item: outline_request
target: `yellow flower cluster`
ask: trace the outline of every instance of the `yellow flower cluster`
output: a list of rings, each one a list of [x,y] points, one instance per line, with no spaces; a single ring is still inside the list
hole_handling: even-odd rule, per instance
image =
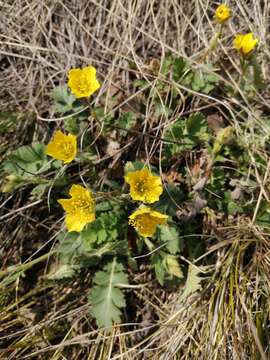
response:
[[[58,201],[66,212],[66,216],[65,220],[68,231],[73,231],[80,232],[86,224],[93,222],[95,219],[95,201],[91,192],[80,185],[72,185],[69,194],[72,198],[68,199],[59,199]],[[89,97],[101,87],[96,77],[96,68],[89,66],[82,69],[70,69],[68,76],[68,85],[70,88],[72,93],[78,98]],[[77,152],[77,140],[75,135],[70,134],[66,135],[58,130],[56,132],[46,148],[46,154],[58,160],[62,160],[65,164],[69,163],[75,159]]]
[[[152,175],[150,171],[146,168],[136,171],[130,172],[125,176],[125,180],[130,186],[130,195],[133,200],[139,201],[150,204],[155,202],[159,200],[159,198],[163,191],[161,179],[159,176]],[[168,216],[163,214],[148,207],[141,207],[129,216],[129,224],[133,226],[140,235],[144,237],[151,237],[155,233],[157,225],[166,223]]]
[[[239,34],[235,36],[234,42],[234,46],[243,56],[247,56],[248,55],[253,51],[258,43],[258,39],[254,37],[254,34],[250,32],[251,33],[243,34]],[[220,4],[216,9],[214,17],[216,21],[222,24],[223,24],[229,20],[231,16],[231,9],[225,4]]]
[[[62,199],[58,200],[66,212],[66,224],[69,231],[81,231],[86,224],[95,220],[95,202],[90,191],[79,185],[73,185],[69,193],[72,199]],[[152,204],[158,200],[163,191],[161,178],[152,174],[146,167],[140,170],[126,173],[125,180],[130,186],[130,195],[133,200],[148,204]],[[68,85],[74,95],[78,98],[89,97],[101,87],[96,77],[96,70],[92,65],[81,69],[77,68],[70,70],[68,76]],[[66,165],[75,159],[77,152],[77,140],[75,135],[70,134],[66,135],[58,130],[55,133],[52,139],[46,147],[46,154],[58,160],[62,160]],[[129,216],[129,222],[138,232],[141,236],[148,237],[153,235],[158,224],[164,224],[167,220],[168,216],[151,209],[150,207],[141,207]],[[251,53],[259,41],[251,33],[237,35],[234,41],[234,46],[244,56]],[[231,9],[226,4],[220,4],[216,10],[215,15],[216,21],[223,24],[231,17]]]
[[[72,185],[69,192],[71,199],[59,199],[58,201],[62,206],[66,212],[66,225],[69,232],[73,231],[80,232],[86,224],[90,223],[95,220],[95,202],[92,193],[87,189],[79,185]],[[163,191],[161,178],[152,174],[146,167],[141,170],[130,172],[125,176],[125,180],[130,186],[130,194],[132,199],[146,203],[153,203],[159,200],[159,198]],[[66,135],[58,130],[55,133],[52,139],[46,147],[46,154],[53,157],[54,159],[61,160],[65,163],[69,163],[75,158],[77,151],[77,137],[71,134]],[[164,224],[168,217],[148,207],[142,207],[129,216],[129,222],[138,232],[141,236],[148,237],[153,235],[158,224]]]
[[[72,198],[68,199],[59,199],[58,201],[62,206],[66,212],[66,216],[65,220],[68,231],[73,231],[80,232],[86,224],[95,220],[95,202],[92,193],[87,189],[79,185],[72,185],[69,194]],[[46,154],[53,157],[55,159],[64,161],[64,163],[69,163],[75,158],[77,151],[77,137],[71,134],[65,135],[60,131],[56,131],[52,139],[46,147]]]

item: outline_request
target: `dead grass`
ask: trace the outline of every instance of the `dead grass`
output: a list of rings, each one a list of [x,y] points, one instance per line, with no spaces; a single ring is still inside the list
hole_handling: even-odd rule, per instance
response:
[[[258,124],[265,136],[270,135],[258,116],[261,110],[269,113],[269,92],[256,94],[256,104],[242,94],[242,101],[245,105],[245,115],[242,121],[235,99],[227,98],[220,99],[197,93],[191,110],[211,104],[224,113],[223,108],[231,115],[227,120],[234,128],[241,141],[245,141],[250,155],[254,159],[249,169],[256,180],[259,193],[253,219],[229,219],[227,224],[212,224],[206,240],[206,253],[203,261],[210,257],[215,267],[212,275],[207,278],[202,292],[193,296],[185,303],[179,302],[178,292],[166,292],[153,286],[149,273],[144,268],[132,284],[139,285],[136,301],[129,306],[136,314],[137,324],[125,324],[114,328],[110,334],[94,329],[89,314],[84,292],[89,284],[89,275],[68,285],[55,286],[46,280],[50,262],[39,258],[48,254],[55,240],[59,223],[46,211],[46,201],[34,205],[22,191],[2,198],[1,213],[3,223],[0,256],[4,270],[9,264],[20,264],[35,259],[40,259],[24,276],[8,277],[1,283],[0,348],[0,359],[128,359],[267,359],[269,355],[270,311],[270,258],[269,235],[253,222],[262,199],[269,201],[269,155],[260,145],[257,135],[247,137],[243,123]],[[151,59],[162,60],[167,52],[182,56],[198,66],[207,61],[214,63],[220,60],[224,64],[222,77],[234,87],[240,89],[230,74],[240,71],[231,46],[233,33],[253,31],[261,40],[260,61],[265,79],[269,79],[269,28],[270,2],[253,0],[229,1],[235,15],[218,50],[210,54],[206,53],[215,31],[212,16],[217,2],[204,0],[136,0],[103,0],[58,1],[18,0],[5,2],[0,0],[1,15],[0,30],[0,98],[1,110],[27,114],[28,120],[16,132],[3,142],[7,148],[24,143],[29,123],[35,139],[46,139],[49,128],[58,124],[50,108],[50,92],[56,84],[64,84],[69,67],[90,64],[95,65],[102,80],[101,94],[107,93],[105,107],[111,111],[110,92],[118,90],[121,94],[120,107],[136,105],[130,79],[131,74],[146,79],[153,89],[161,74],[151,78],[146,74]],[[151,126],[152,103],[148,102],[144,126],[154,130],[155,138],[143,145],[149,161],[162,146],[161,138],[164,126],[172,122],[172,118],[164,117],[156,129]],[[257,153],[262,153],[268,166],[261,172],[255,161]],[[184,88],[178,84],[178,91],[182,95]],[[129,63],[135,63],[134,70],[130,70]],[[179,115],[186,109],[179,106]],[[39,118],[52,119],[48,123]]]

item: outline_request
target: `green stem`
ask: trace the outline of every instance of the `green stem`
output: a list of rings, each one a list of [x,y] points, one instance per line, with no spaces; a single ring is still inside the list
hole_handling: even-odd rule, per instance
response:
[[[150,239],[146,237],[145,236],[144,241],[146,245],[150,252],[151,251],[154,249],[154,244],[149,240]]]
[[[11,266],[5,270],[4,271],[0,271],[0,278],[7,276],[0,284],[0,288],[3,287],[16,280],[22,273],[41,261],[43,261],[53,254],[57,253],[56,252],[55,250],[47,253],[43,255],[38,258],[24,264],[17,265]]]
[[[242,57],[240,61],[241,73],[240,71],[239,79],[238,84],[239,82],[239,88],[242,90],[244,86],[245,81],[245,77],[248,66],[248,63],[245,57]]]
[[[214,49],[215,49],[218,44],[218,41],[222,34],[223,30],[224,24],[220,24],[220,28],[219,29],[215,34],[211,41],[208,49],[203,57],[202,61],[203,60],[207,57],[207,56],[211,54]]]
[[[219,38],[221,37],[224,25],[225,24],[221,24],[220,28],[215,35],[210,44],[209,51],[210,54],[216,47],[218,43]]]

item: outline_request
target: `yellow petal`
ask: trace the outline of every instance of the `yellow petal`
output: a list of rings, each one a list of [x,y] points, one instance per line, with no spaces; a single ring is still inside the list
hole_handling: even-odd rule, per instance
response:
[[[94,77],[96,74],[96,69],[92,66],[88,66],[82,69],[82,71],[87,75],[90,77]]]
[[[140,201],[145,202],[145,195],[143,194],[138,193],[136,189],[132,188],[130,190],[130,195],[132,199],[136,201]]]
[[[67,228],[69,232],[74,231],[78,232],[82,231],[86,224],[93,222],[95,219],[95,214],[93,213],[91,213],[86,216],[74,214],[67,214],[65,220]]]
[[[62,154],[58,147],[55,143],[49,143],[46,147],[46,155],[48,155],[54,158],[54,159],[61,160],[63,160],[59,158],[62,158]]]
[[[74,198],[79,198],[84,197],[88,199],[92,198],[92,195],[90,191],[86,188],[82,186],[77,184],[73,184],[70,189],[69,192],[70,196]]]
[[[72,134],[68,134],[66,140],[66,142],[68,142],[70,146],[70,154],[67,156],[65,161],[64,162],[64,163],[68,163],[72,161],[73,161],[76,156],[77,152],[77,138],[76,136]]]
[[[65,141],[66,141],[66,136],[62,131],[58,130],[54,133],[53,140],[55,142],[61,143]]]
[[[127,173],[127,176],[126,174],[124,178],[126,183],[130,184],[130,183],[132,180],[132,174],[131,172]]]
[[[81,69],[77,68],[73,69],[70,69],[68,73],[68,77],[72,80],[77,79],[81,72]]]
[[[67,228],[69,232],[74,231],[79,232],[83,229],[86,224],[86,222],[80,220],[82,219],[73,214],[67,214],[65,220]]]
[[[62,206],[64,210],[68,213],[72,212],[74,207],[72,199],[57,199],[58,203]]]
[[[61,131],[57,130],[54,134],[50,142],[49,143],[46,148],[46,154],[55,158],[55,155],[59,157],[60,155],[61,157],[61,152],[59,148],[59,145],[61,145],[61,143],[65,141],[65,137],[66,137]]]
[[[236,35],[236,36],[234,40],[234,45],[236,49],[240,50],[242,45],[243,35],[240,34]]]
[[[247,54],[252,51],[258,42],[258,39],[253,38],[253,34],[251,33],[247,34],[246,35],[244,38],[242,47],[244,55],[245,54]]]
[[[168,218],[168,216],[157,211],[153,211],[152,209],[151,214],[151,216],[155,217],[158,220],[156,221],[160,221],[160,225],[161,224],[167,220]]]
[[[147,214],[148,212],[148,215],[151,211],[151,209],[147,207],[143,207],[143,208],[138,209],[132,213],[129,217],[131,219],[135,219],[138,215]]]
[[[156,228],[157,227],[153,224],[149,225],[147,229],[145,229],[137,230],[140,235],[144,237],[152,237],[154,235]]]

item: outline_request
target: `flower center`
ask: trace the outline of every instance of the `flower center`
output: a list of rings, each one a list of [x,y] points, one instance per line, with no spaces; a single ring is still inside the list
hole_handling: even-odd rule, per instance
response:
[[[136,189],[140,194],[144,194],[147,190],[147,184],[145,180],[141,181],[136,184]]]
[[[78,88],[80,92],[84,92],[88,90],[89,86],[88,85],[87,77],[83,75],[82,75],[79,82],[78,87]]]
[[[155,222],[153,218],[148,214],[144,214],[144,215],[137,216],[136,219],[132,219],[129,221],[130,225],[134,226],[138,231],[140,234],[140,232],[145,233],[151,233],[153,229],[153,226],[155,226]]]
[[[87,199],[83,198],[84,197],[79,197],[74,200],[74,212],[77,213],[83,214],[87,212],[92,212],[93,210],[92,202]]]
[[[67,142],[65,143],[60,145],[60,148],[63,153],[67,156],[69,156],[73,151],[73,147],[71,143]]]

